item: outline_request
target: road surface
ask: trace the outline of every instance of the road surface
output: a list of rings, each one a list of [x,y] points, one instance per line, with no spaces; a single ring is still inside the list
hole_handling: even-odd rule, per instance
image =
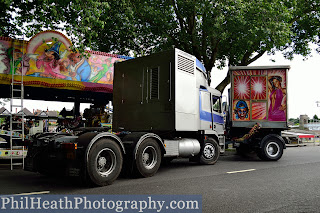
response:
[[[174,194],[179,195],[202,195],[202,206],[203,212],[213,213],[222,212],[314,212],[320,212],[320,146],[307,146],[305,147],[290,147],[286,149],[282,158],[276,162],[269,162],[261,161],[255,156],[242,157],[230,152],[220,158],[216,164],[211,166],[191,163],[184,159],[175,160],[168,165],[161,166],[157,174],[150,178],[135,178],[121,177],[109,186],[103,187],[89,188],[81,185],[79,181],[64,178],[48,177],[35,173],[24,171],[16,167],[13,171],[8,170],[8,166],[0,165],[0,194],[7,195],[26,193],[32,193],[57,194],[61,195],[70,194],[119,194],[166,195]]]

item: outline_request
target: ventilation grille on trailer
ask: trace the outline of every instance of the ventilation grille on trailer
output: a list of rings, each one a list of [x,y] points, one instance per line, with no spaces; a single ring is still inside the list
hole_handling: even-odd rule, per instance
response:
[[[192,74],[194,74],[194,61],[183,56],[179,55],[178,56],[178,69],[185,72]]]
[[[151,71],[150,88],[151,86],[150,93],[150,99],[159,99],[159,67],[155,68],[152,68]]]

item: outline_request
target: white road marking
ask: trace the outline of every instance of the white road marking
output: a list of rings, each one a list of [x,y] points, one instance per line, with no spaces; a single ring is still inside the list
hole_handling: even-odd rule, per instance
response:
[[[242,170],[238,171],[226,172],[229,174],[240,173],[253,171],[257,170],[255,169],[249,169],[247,170]]]

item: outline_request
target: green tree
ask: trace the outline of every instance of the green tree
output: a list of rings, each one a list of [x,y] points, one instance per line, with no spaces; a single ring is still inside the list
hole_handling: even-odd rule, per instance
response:
[[[14,11],[13,7],[12,6],[12,1],[8,0],[1,0],[0,3],[0,35],[5,36],[15,36],[15,34],[17,34],[16,26],[14,24],[12,20],[12,14]]]
[[[9,7],[6,0],[7,13],[15,7],[16,16],[14,21],[19,26],[24,26],[25,34],[30,36],[40,30],[49,29],[56,29],[65,30],[72,39],[73,43],[80,48],[89,47],[97,50],[122,54],[128,54],[131,50],[138,56],[175,47],[179,48],[195,56],[204,63],[207,70],[210,83],[210,74],[213,67],[221,68],[230,65],[248,65],[265,54],[272,54],[276,51],[282,51],[286,58],[291,59],[296,53],[307,57],[310,53],[309,42],[319,44],[319,22],[320,0],[222,0],[213,1],[205,0],[140,0],[96,1],[92,0],[84,1],[76,0],[71,2],[60,0],[30,0],[28,1],[13,1]],[[231,77],[227,76],[217,87],[221,92],[230,81]]]
[[[31,0],[23,1],[13,0],[9,8],[15,8],[14,12],[15,16],[12,20],[17,26],[22,26],[21,28],[17,27],[19,36],[23,34],[27,37],[30,37],[41,31],[51,29],[63,31],[67,34],[76,46],[81,48],[90,47],[93,40],[98,38],[99,31],[93,31],[91,27],[98,26],[103,29],[105,20],[100,19],[101,14],[108,13],[109,8],[109,2],[88,0],[84,1],[78,0],[73,1],[55,0]]]
[[[135,26],[141,26],[136,32],[141,33],[139,41],[145,41],[140,44],[144,51],[149,50],[145,46],[146,43],[151,44],[148,46],[150,52],[171,48],[173,46],[177,47],[194,55],[204,63],[209,75],[213,67],[223,67],[227,65],[248,65],[265,54],[272,54],[278,50],[282,51],[287,59],[292,59],[293,54],[300,54],[306,56],[311,53],[308,44],[310,42],[319,43],[319,17],[320,5],[319,0],[314,1],[294,0],[282,1],[250,0],[246,1],[240,0],[209,1],[203,0],[199,1],[191,0],[173,0],[169,1],[159,0],[150,1],[140,0],[131,4],[136,23]],[[228,75],[216,88],[222,92],[226,86],[230,83],[230,77]]]
[[[300,121],[300,119],[298,118],[289,118],[289,122],[295,123],[293,124],[295,125],[299,125]]]

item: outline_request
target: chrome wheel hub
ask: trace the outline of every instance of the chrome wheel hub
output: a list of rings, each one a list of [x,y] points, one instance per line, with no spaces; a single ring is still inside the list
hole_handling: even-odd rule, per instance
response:
[[[154,147],[152,146],[148,146],[143,150],[142,155],[142,162],[144,167],[148,169],[152,169],[157,163],[157,153]]]
[[[271,142],[267,144],[266,150],[269,156],[274,157],[275,157],[279,154],[280,150],[280,148],[278,144],[279,143],[273,142]]]
[[[206,159],[212,159],[215,155],[215,147],[211,144],[206,144],[203,151],[203,154]]]
[[[96,161],[96,170],[101,176],[106,177],[108,176],[115,170],[116,166],[116,155],[112,150],[108,148],[104,148],[97,154]]]

